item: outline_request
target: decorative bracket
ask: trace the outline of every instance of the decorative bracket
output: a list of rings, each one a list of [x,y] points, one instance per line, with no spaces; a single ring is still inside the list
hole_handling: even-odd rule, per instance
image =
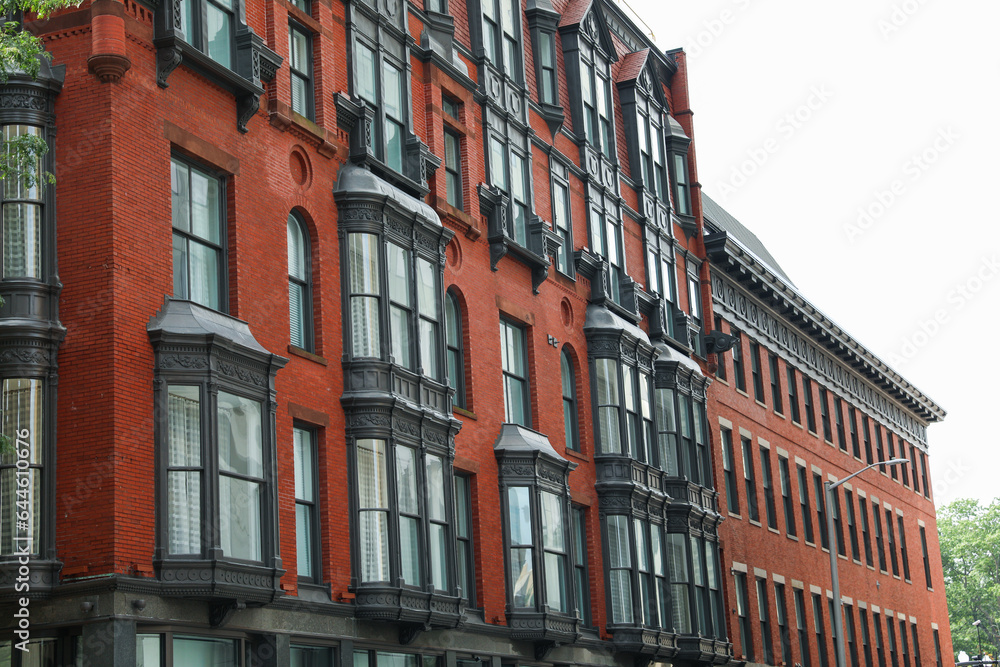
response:
[[[398,640],[401,645],[408,645],[415,641],[418,636],[424,632],[430,630],[430,624],[426,623],[422,624],[407,624],[400,627]]]
[[[241,600],[230,600],[225,602],[211,603],[209,610],[209,618],[211,627],[216,628],[221,626],[228,622],[231,617],[236,611],[240,611],[246,608],[246,603]]]

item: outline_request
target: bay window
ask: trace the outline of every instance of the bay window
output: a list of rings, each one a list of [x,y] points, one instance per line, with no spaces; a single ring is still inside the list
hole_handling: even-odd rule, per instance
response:
[[[500,469],[501,497],[503,516],[507,586],[508,620],[515,638],[544,642],[560,642],[577,637],[579,622],[576,595],[577,587],[571,584],[571,529],[568,474],[576,466],[557,454],[545,436],[518,424],[503,424],[494,448]]]
[[[491,122],[488,134],[488,153],[489,181],[492,186],[509,197],[509,215],[510,225],[505,231],[506,235],[523,248],[528,248],[528,222],[531,215],[530,148],[526,135],[510,127],[490,113]]]
[[[452,585],[450,573],[453,569],[449,554],[453,538],[450,531],[452,513],[447,510],[452,504],[445,487],[445,465],[442,457],[397,443],[394,447],[382,439],[358,439],[356,443],[357,468],[359,552],[359,573],[361,582],[390,582],[399,577],[405,586],[423,587],[426,582],[436,590],[449,591]],[[398,565],[389,555],[394,552],[398,553]]]
[[[621,288],[627,276],[624,249],[624,237],[623,226],[618,205],[612,196],[599,196],[588,209],[589,229],[591,249],[595,254],[604,258],[608,263],[608,295],[616,303],[622,303]]]
[[[210,317],[203,307],[189,301],[168,300],[147,328],[156,354],[157,460],[161,470],[157,499],[160,526],[154,560],[166,590],[190,595],[189,582],[198,581],[208,595],[222,593],[220,581],[240,581],[230,587],[253,601],[269,601],[279,595],[278,580],[283,572],[277,550],[277,508],[274,418],[274,376],[287,360],[269,353],[254,340],[246,323],[230,318]],[[203,330],[191,331],[190,321],[203,323]],[[220,369],[210,376],[208,368]]]
[[[388,329],[390,361],[403,368],[421,373],[435,380],[441,381],[443,371],[440,350],[442,307],[439,268],[410,248],[391,242],[380,244],[376,234],[350,233],[347,239],[347,245],[352,344],[353,356],[379,358],[382,354],[382,329]],[[387,267],[387,274],[384,278],[388,321],[386,327],[381,326],[383,265]]]
[[[454,436],[462,424],[452,417],[446,372],[461,373],[459,312],[450,296],[447,322],[443,287],[444,249],[451,236],[430,207],[366,169],[347,164],[340,169],[335,195],[342,238],[343,297],[348,320],[345,324],[345,384],[341,402],[346,412],[346,432],[350,456],[352,497],[351,549],[356,616],[368,619],[393,619],[400,624],[400,641],[407,643],[426,627],[455,627],[462,619],[460,591],[467,588],[467,578],[457,576],[456,538],[468,541],[468,531],[456,536],[456,482],[453,478]]]
[[[523,80],[521,61],[521,49],[520,4],[514,0],[481,0],[482,18],[482,44],[486,58],[499,70],[505,73],[512,81],[520,84]]]

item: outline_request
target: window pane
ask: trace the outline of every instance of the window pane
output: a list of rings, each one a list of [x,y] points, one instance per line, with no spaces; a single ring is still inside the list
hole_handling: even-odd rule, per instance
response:
[[[376,440],[365,439],[357,441],[359,503],[361,509],[373,508],[388,509],[385,452],[386,445],[384,440]]]
[[[232,17],[227,13],[220,10],[209,3],[207,7],[206,36],[209,57],[226,67],[231,67],[230,24]]]
[[[378,325],[379,319],[379,305],[377,297],[352,297],[351,302],[352,332],[352,352],[355,357],[381,357],[380,347],[381,347]]]
[[[546,602],[550,608],[564,613],[568,611],[567,580],[567,558],[565,554],[546,553],[544,557],[546,582]]]
[[[312,533],[313,519],[313,507],[308,505],[296,504],[296,527],[297,573],[299,577],[313,577],[313,549],[314,541]]]
[[[447,590],[448,584],[446,555],[448,551],[447,542],[447,530],[445,525],[434,523],[429,525],[430,541],[430,560],[431,582],[435,589]]]
[[[434,267],[428,260],[417,258],[416,263],[418,309],[422,316],[437,320],[440,296],[437,283],[437,275]]]
[[[393,305],[390,309],[391,352],[396,363],[406,368],[412,368],[411,350],[410,321],[410,313]]]
[[[302,285],[294,283],[289,283],[289,302],[290,344],[297,347],[304,348],[306,344],[306,332],[305,328],[306,324],[304,311],[305,291]]]
[[[0,555],[25,554],[24,549],[29,549],[31,554],[39,554],[41,499],[41,470],[33,467],[19,474],[16,468],[10,467],[0,471],[0,522],[2,529],[0,536]],[[29,518],[27,522],[18,520],[16,514],[28,510]],[[18,480],[25,480],[28,486],[21,486]]]
[[[507,171],[507,148],[503,141],[497,136],[491,136],[490,141],[490,169],[491,183],[501,190],[506,192],[508,190]]]
[[[401,71],[397,68],[386,63],[383,68],[385,91],[385,98],[384,103],[385,113],[392,118],[398,121],[404,120],[403,109],[403,81]]]
[[[385,124],[386,140],[386,150],[385,163],[392,169],[401,173],[403,172],[403,160],[404,128],[402,124],[387,119]]]
[[[508,492],[508,513],[510,528],[510,545],[533,545],[531,525],[531,517],[529,491],[528,487],[509,487]]]
[[[260,403],[249,399],[224,392],[218,394],[218,432],[219,466],[221,471],[259,478],[263,476],[262,454],[263,456],[261,409]]]
[[[189,276],[188,299],[214,310],[218,310],[220,293],[219,286],[219,252],[215,249],[191,240],[188,244]]]
[[[355,91],[358,95],[372,104],[376,106],[378,99],[376,88],[376,80],[375,57],[373,51],[365,45],[358,43],[356,53]]]
[[[420,529],[419,520],[412,517],[400,516],[400,550],[401,568],[400,573],[408,585],[422,585],[422,578],[420,572],[420,538],[419,533]]]
[[[441,457],[430,455],[426,455],[427,515],[429,519],[435,521],[447,521],[444,487],[444,463]]]
[[[190,231],[190,214],[189,174],[190,170],[188,166],[173,160],[171,166],[171,193],[172,223],[173,227],[186,232]]]
[[[220,495],[219,516],[221,546],[225,555],[235,558],[256,561],[261,561],[261,514],[260,483],[230,477],[224,474],[219,476],[219,491]]]
[[[302,73],[308,74],[309,50],[309,37],[299,29],[290,25],[289,35],[290,39],[290,67]]]
[[[307,242],[301,225],[294,216],[290,214],[287,225],[288,275],[301,281],[307,281],[307,263],[306,254]]]
[[[212,665],[212,667],[237,667],[237,659],[236,640],[175,636],[173,640],[173,656],[175,665]]]
[[[515,607],[534,607],[534,584],[532,554],[532,548],[511,548],[511,570],[513,581],[513,603]]]
[[[19,277],[42,278],[41,259],[41,208],[38,204],[24,203],[9,203],[3,205],[3,278]]]
[[[540,495],[541,500],[543,545],[545,549],[559,551],[566,551],[565,532],[563,518],[563,506],[561,498],[551,493],[542,491]]]
[[[312,434],[308,431],[294,427],[293,434],[295,481],[295,499],[310,501],[315,501],[313,458],[313,447]]]
[[[391,243],[387,245],[387,260],[389,267],[389,274],[388,283],[390,300],[408,308],[411,304],[410,283],[410,252],[399,246]]]
[[[220,241],[219,226],[220,209],[219,204],[219,180],[194,169],[190,169],[191,234],[218,245]]]
[[[361,581],[389,581],[388,539],[387,514],[381,511],[362,511],[359,516],[359,549],[361,565]]]
[[[421,318],[420,326],[421,364],[425,375],[435,379],[440,379],[438,347],[438,324]]]
[[[411,447],[396,446],[397,499],[400,512],[411,514],[419,514],[418,487],[416,464],[416,453]]]

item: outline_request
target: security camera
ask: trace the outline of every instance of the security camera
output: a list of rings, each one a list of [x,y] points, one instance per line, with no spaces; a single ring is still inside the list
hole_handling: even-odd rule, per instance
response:
[[[981,620],[977,620],[972,623],[973,627],[977,627],[981,624]]]

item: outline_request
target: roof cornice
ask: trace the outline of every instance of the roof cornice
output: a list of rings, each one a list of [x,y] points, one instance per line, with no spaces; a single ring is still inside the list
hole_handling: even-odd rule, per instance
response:
[[[918,418],[928,423],[944,420],[946,411],[861,344],[801,295],[796,288],[790,285],[737,241],[723,231],[705,237],[706,252],[713,266],[723,271],[782,317],[797,327],[806,335],[910,411]],[[713,299],[718,299],[713,288]]]

